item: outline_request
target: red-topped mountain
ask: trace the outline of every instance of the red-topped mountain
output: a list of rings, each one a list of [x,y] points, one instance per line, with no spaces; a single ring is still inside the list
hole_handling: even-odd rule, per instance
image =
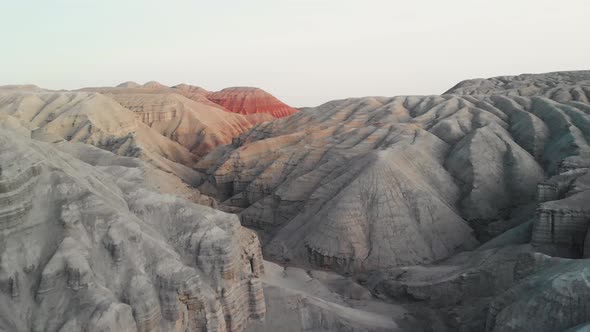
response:
[[[224,89],[220,91],[209,94],[206,98],[232,112],[246,115],[247,114],[264,113],[271,114],[273,117],[278,118],[289,116],[297,112],[297,109],[290,107],[262,89],[249,87],[234,87]]]

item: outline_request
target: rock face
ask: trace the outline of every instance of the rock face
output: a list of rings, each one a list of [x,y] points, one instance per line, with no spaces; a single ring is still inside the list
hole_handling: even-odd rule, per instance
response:
[[[21,126],[16,118],[0,114],[0,299],[0,331],[242,331],[249,319],[259,319],[265,316],[264,298],[260,278],[264,272],[258,239],[254,233],[241,227],[237,217],[172,196],[158,193],[153,186],[145,182],[146,172],[161,172],[135,158],[120,157],[93,147],[64,141],[52,144],[30,139],[31,131]]]
[[[244,116],[227,112],[205,98],[194,98],[205,102],[192,100],[174,91],[183,91],[190,96],[196,93],[197,87],[185,86],[174,89],[148,83],[148,88],[138,87],[130,82],[122,84],[124,88],[89,88],[74,92],[52,92],[26,86],[12,86],[0,89],[0,113],[11,115],[34,130],[34,137],[51,142],[63,140],[90,144],[122,156],[137,157],[149,162],[158,168],[175,175],[184,182],[186,186],[193,187],[202,182],[201,175],[193,170],[197,160],[216,146],[231,143],[232,138],[246,131],[259,121],[273,118],[269,115]],[[194,189],[194,202],[215,206],[215,202],[210,198],[200,194]]]
[[[587,240],[587,234],[590,227],[590,208],[588,204],[590,200],[590,168],[585,167],[566,171],[549,179],[547,182],[540,184],[538,188],[540,201],[533,231],[532,243],[541,251],[549,254],[573,258],[590,257],[590,244]]]
[[[224,89],[220,91],[208,94],[207,98],[215,103],[220,105],[231,112],[242,114],[259,114],[257,113],[269,114],[276,118],[286,117],[296,113],[297,110],[283,103],[273,96],[261,89],[246,87],[234,87]]]

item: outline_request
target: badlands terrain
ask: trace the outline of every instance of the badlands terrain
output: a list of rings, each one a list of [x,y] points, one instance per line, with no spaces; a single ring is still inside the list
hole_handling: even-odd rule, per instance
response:
[[[357,98],[333,101],[311,108],[295,109],[257,88],[230,88],[215,92],[185,84],[169,87],[153,82],[55,92],[34,86],[0,86],[0,331],[575,331],[590,331],[590,70],[501,77],[463,81],[441,95]]]

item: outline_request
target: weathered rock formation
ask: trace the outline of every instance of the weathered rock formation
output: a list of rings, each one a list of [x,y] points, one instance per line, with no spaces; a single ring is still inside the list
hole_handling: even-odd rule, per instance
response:
[[[87,145],[63,141],[52,144],[33,140],[29,130],[21,126],[16,118],[0,114],[0,296],[0,331],[241,331],[250,319],[261,319],[266,313],[260,277],[264,274],[259,243],[254,233],[241,227],[237,217],[172,196],[158,193],[154,184],[145,181],[146,173],[166,178],[166,174],[134,158],[120,157]],[[105,133],[90,130],[100,139]],[[70,121],[83,117],[70,115]],[[23,101],[40,101],[35,98]]]
[[[242,207],[241,218],[244,224],[264,230],[267,254],[278,259],[286,259],[344,270],[356,271],[436,261],[474,243],[468,224],[475,229],[480,239],[487,240],[517,225],[509,222],[523,205],[536,203],[537,186],[549,174],[558,174],[561,165],[589,156],[587,104],[571,101],[561,103],[544,97],[468,96],[450,94],[441,96],[349,99],[331,102],[314,109],[306,109],[286,119],[258,125],[229,146],[221,147],[199,162],[197,167],[207,172],[216,191],[207,191],[227,204]]]
[[[590,243],[586,241],[590,228],[590,168],[583,168],[568,170],[551,178],[538,186],[538,195],[541,199],[538,209],[533,231],[532,243],[541,251],[549,254],[573,258],[590,257],[588,250]]]

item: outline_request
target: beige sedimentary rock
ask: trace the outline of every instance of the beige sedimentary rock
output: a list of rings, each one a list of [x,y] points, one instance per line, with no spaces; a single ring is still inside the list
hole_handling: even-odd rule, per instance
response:
[[[137,157],[150,162],[159,168],[175,174],[189,184],[200,181],[200,176],[190,169],[196,161],[195,156],[183,146],[170,140],[136,119],[135,115],[112,99],[96,93],[78,92],[63,92],[33,93],[19,91],[8,93],[0,93],[0,113],[8,114],[35,129],[35,135],[40,136],[45,135],[47,140],[53,141],[63,139],[73,142],[80,142],[87,143],[123,156]]]
[[[161,134],[182,145],[198,158],[202,157],[215,147],[231,143],[232,138],[240,135],[253,126],[255,122],[250,122],[249,118],[240,115],[227,112],[218,107],[194,101],[175,93],[162,94],[150,93],[143,94],[139,93],[129,94],[118,93],[109,95],[126,108],[132,110],[138,119]]]
[[[492,302],[489,308],[486,325],[486,330],[495,332],[514,331],[564,331],[590,321],[590,310],[588,306],[590,299],[590,286],[587,281],[590,273],[588,260],[573,260],[556,263],[535,273],[499,296]]]
[[[574,258],[587,257],[589,243],[586,235],[590,227],[590,183],[590,173],[588,167],[568,170],[551,178],[545,183],[540,186],[540,190],[546,191],[548,185],[551,189],[552,199],[541,200],[538,208],[533,230],[532,243],[539,250],[549,254]],[[544,195],[540,192],[539,196]]]

